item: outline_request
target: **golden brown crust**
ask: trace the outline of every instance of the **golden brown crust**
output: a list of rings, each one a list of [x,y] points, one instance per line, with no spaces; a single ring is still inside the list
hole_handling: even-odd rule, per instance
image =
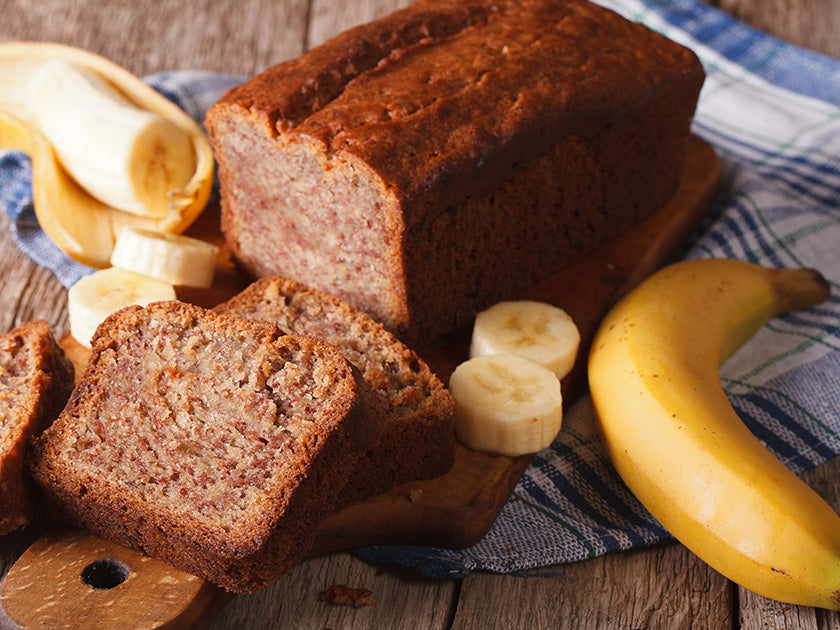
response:
[[[188,304],[169,302],[123,309],[107,319],[96,332],[90,360],[78,386],[61,416],[34,444],[32,472],[48,497],[73,523],[109,540],[141,550],[232,591],[250,591],[281,575],[308,552],[319,521],[333,510],[336,496],[355,462],[378,436],[382,419],[382,401],[334,348],[303,336],[287,335],[270,323],[219,315]]]
[[[273,322],[286,331],[312,336],[338,347],[350,363],[358,368],[369,385],[381,394],[387,403],[386,421],[378,441],[360,461],[341,497],[341,506],[387,490],[403,482],[443,475],[454,461],[454,437],[452,421],[454,403],[447,389],[418,355],[371,318],[335,297],[297,282],[279,277],[266,277],[255,282],[239,294],[213,309],[220,313]]]
[[[694,84],[703,73],[691,51],[592,3],[579,1],[461,0],[432,0],[417,3],[377,21],[353,28],[301,57],[273,67],[232,90],[217,107],[237,108],[272,125],[274,135],[299,136],[318,141],[329,155],[348,151],[370,166],[402,198],[423,200],[403,209],[405,229],[426,218],[428,208],[442,208],[495,186],[493,179],[505,178],[512,163],[524,163],[548,150],[559,136],[623,119],[663,85],[683,77]],[[446,186],[429,186],[445,172]]]
[[[659,207],[674,192],[704,71],[692,52],[612,12],[582,0],[464,0],[423,0],[382,19],[350,30],[297,59],[277,65],[231,91],[209,111],[206,122],[217,157],[222,188],[223,229],[231,249],[251,274],[291,277],[334,294],[371,315],[414,344],[465,323],[478,309],[515,294]]]
[[[36,498],[33,487],[24,467],[27,448],[30,438],[38,434],[52,422],[66,402],[73,387],[74,373],[73,367],[56,341],[45,321],[36,320],[22,324],[7,334],[0,335],[0,534],[6,534],[29,523],[34,514]]]

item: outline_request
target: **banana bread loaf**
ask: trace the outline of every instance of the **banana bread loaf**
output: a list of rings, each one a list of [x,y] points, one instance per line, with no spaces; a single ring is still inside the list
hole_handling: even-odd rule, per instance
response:
[[[208,111],[206,123],[219,165],[223,229],[228,245],[243,267],[256,276],[275,274],[301,281],[333,294],[374,317],[412,346],[465,323],[481,308],[514,295],[655,210],[673,194],[681,172],[695,106],[705,73],[693,52],[586,0],[422,0],[387,17],[352,29],[295,59],[276,65],[230,91]]]
[[[319,521],[333,511],[336,497],[359,458],[380,434],[383,403],[335,348],[303,336],[286,335],[271,323],[218,315],[192,305],[168,302],[124,309],[109,317],[99,328],[93,342],[91,358],[72,397],[57,421],[35,441],[31,469],[48,497],[73,523],[109,540],[139,550],[234,592],[253,590],[278,577],[309,550]]]
[[[293,281],[276,277],[266,277],[252,284],[238,295],[214,309],[220,313],[275,322],[282,330],[312,336],[338,347],[347,360],[360,370],[366,382],[387,401],[386,418],[380,438],[359,463],[342,495],[340,505],[348,505],[368,496],[383,492],[403,482],[442,475],[451,467],[454,458],[453,401],[448,391],[420,357],[371,318],[335,297]]]
[[[38,434],[56,418],[69,397],[74,385],[74,367],[55,340],[47,323],[42,320],[34,320],[20,325],[9,333],[0,335],[0,534],[6,534],[29,523],[35,511],[35,487],[24,468],[25,457],[30,438]]]

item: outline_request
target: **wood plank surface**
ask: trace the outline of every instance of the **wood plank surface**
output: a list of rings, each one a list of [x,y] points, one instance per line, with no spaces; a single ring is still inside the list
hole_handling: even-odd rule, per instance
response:
[[[780,604],[746,593],[709,569],[678,544],[672,544],[546,569],[547,577],[525,578],[477,573],[459,581],[427,579],[401,569],[369,565],[344,552],[306,560],[285,579],[258,593],[233,598],[211,624],[215,630],[234,628],[591,628],[840,628],[838,614]],[[348,27],[407,4],[407,0],[222,0],[134,2],[127,0],[0,0],[0,40],[58,41],[96,51],[138,74],[170,69],[201,68],[214,71],[251,74],[271,64],[293,56]],[[60,335],[67,332],[66,293],[50,274],[29,261],[12,243],[6,218],[0,216],[0,327],[5,330],[34,317],[44,317]],[[834,0],[716,0],[712,3],[767,31],[840,58],[840,5]],[[330,583],[372,590],[373,606],[357,609],[329,604],[318,597]],[[804,476],[836,509],[840,508],[840,463],[836,459]],[[5,536],[0,544],[0,566],[3,570],[30,544],[32,532]]]
[[[708,3],[715,6],[754,27],[800,46],[813,49],[829,56],[840,57],[840,3],[835,0],[712,0]]]

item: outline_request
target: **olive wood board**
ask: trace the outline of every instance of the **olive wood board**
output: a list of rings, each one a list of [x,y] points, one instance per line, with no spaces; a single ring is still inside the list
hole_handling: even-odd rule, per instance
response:
[[[82,532],[50,524],[46,517],[30,533],[34,541],[11,568],[0,587],[0,627],[19,628],[206,628],[230,596],[225,591],[163,563]],[[511,457],[475,451],[458,444],[453,469],[439,478],[408,483],[344,509],[321,524],[311,556],[369,544],[411,544],[457,548],[475,544],[488,531],[530,461],[531,456]],[[645,220],[524,293],[521,297],[545,301],[561,306],[573,317],[581,332],[581,347],[575,367],[562,384],[566,407],[585,391],[587,350],[602,316],[624,293],[674,257],[706,213],[721,174],[717,156],[708,144],[693,136],[679,188],[670,201]],[[214,286],[207,290],[179,290],[181,300],[209,307],[227,299],[247,285],[222,246]],[[464,328],[417,350],[445,383],[458,363],[467,358],[470,332]],[[206,211],[188,233],[221,244],[217,206]],[[80,375],[90,352],[68,335],[60,341]]]

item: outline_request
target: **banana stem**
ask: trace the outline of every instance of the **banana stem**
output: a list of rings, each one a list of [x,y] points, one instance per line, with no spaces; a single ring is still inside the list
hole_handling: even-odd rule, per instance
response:
[[[763,326],[772,318],[782,313],[819,304],[828,298],[830,290],[829,284],[821,273],[813,269],[793,269],[787,268],[775,269],[752,267],[755,271],[766,279],[765,285],[769,290],[765,297],[764,308],[756,308],[748,317],[732,328],[720,347],[719,364],[722,364]]]
[[[774,285],[779,297],[775,314],[806,307],[818,304],[827,300],[830,294],[830,287],[828,282],[820,272],[814,269],[776,269],[771,272],[771,281]]]

